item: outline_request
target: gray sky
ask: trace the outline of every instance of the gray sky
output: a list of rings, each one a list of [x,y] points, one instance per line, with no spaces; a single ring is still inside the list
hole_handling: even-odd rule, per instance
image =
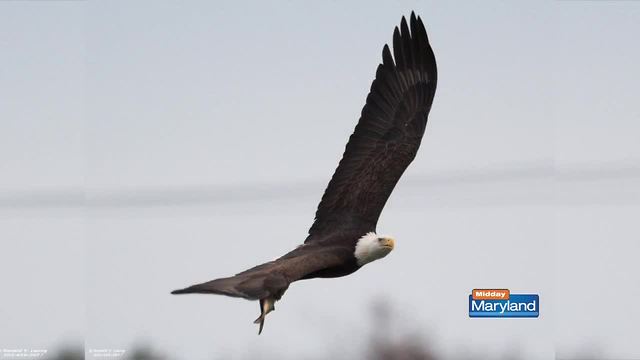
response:
[[[640,315],[634,300],[640,297],[636,214],[640,210],[638,118],[640,2],[559,1],[534,4],[407,2],[373,6],[365,2],[338,3],[130,2],[36,2],[0,2],[0,204],[2,304],[0,308],[0,347],[51,348],[86,337],[87,348],[127,349],[142,341],[183,359],[240,358],[280,354],[296,358],[357,351],[377,329],[370,319],[372,302],[382,297],[395,309],[398,336],[411,330],[425,335],[442,355],[484,352],[492,357],[516,349],[525,358],[567,357],[588,349],[610,358],[639,358],[640,349],[632,340]],[[439,63],[439,85],[425,138],[418,157],[401,181],[382,216],[378,231],[395,235],[399,244],[392,255],[347,278],[294,283],[258,338],[252,321],[258,314],[257,304],[215,296],[169,297],[170,289],[230,274],[289,251],[304,239],[316,206],[358,118],[385,43],[390,42],[393,28],[413,9],[423,18]],[[542,316],[538,319],[468,319],[466,295],[476,287],[509,287],[514,292],[540,293]],[[140,196],[160,196],[165,206],[140,205]],[[209,200],[180,202],[185,194]],[[52,194],[47,207],[38,206]]]

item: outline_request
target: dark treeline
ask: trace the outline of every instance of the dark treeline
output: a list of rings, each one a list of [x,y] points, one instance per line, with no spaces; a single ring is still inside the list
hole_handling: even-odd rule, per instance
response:
[[[406,324],[400,324],[395,321],[397,317],[392,308],[387,302],[381,301],[374,304],[370,309],[370,318],[372,322],[371,331],[368,336],[368,340],[363,349],[356,349],[357,355],[342,359],[334,353],[320,354],[314,354],[308,359],[317,360],[327,359],[338,360],[467,360],[487,359],[485,354],[480,353],[481,349],[475,349],[471,352],[467,351],[451,356],[441,355],[434,347],[430,338],[421,334],[420,329],[408,329]],[[184,358],[180,358],[161,352],[149,345],[138,345],[125,353],[124,357],[111,358],[107,357],[102,359],[135,360],[191,360]],[[81,360],[85,358],[83,348],[66,348],[54,355],[50,360]],[[602,358],[597,350],[593,347],[581,350],[578,355],[562,358],[566,360],[593,360]],[[500,360],[526,360],[520,354],[517,348],[513,348],[495,359]],[[271,353],[261,359],[265,360],[272,360],[294,359],[285,349],[281,354]],[[211,360],[226,360],[220,356]],[[247,360],[261,360],[250,356]],[[100,359],[98,356],[90,360]],[[396,336],[388,336],[392,333]]]

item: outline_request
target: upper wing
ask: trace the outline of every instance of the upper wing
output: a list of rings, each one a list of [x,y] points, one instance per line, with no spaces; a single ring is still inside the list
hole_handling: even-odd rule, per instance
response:
[[[306,242],[322,239],[324,234],[336,230],[374,231],[381,211],[400,177],[414,158],[420,145],[435,92],[437,79],[436,63],[422,20],[412,12],[410,19],[410,32],[405,17],[401,21],[400,31],[396,26],[393,36],[393,58],[386,44],[383,49],[383,63],[379,65],[359,121],[347,145],[343,156],[318,206],[314,223],[310,229]]]

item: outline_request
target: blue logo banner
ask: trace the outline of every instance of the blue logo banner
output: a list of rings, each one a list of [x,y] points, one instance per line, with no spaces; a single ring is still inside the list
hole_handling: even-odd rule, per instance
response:
[[[509,298],[505,300],[487,299],[474,299],[473,295],[469,295],[469,317],[495,317],[499,318],[506,317],[528,317],[537,318],[539,315],[539,295],[535,294],[510,294]]]

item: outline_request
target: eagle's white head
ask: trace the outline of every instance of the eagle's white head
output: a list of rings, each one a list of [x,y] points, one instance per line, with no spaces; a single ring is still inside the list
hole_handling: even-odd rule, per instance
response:
[[[394,249],[395,241],[391,236],[383,235],[378,235],[373,232],[369,232],[359,239],[356,245],[354,254],[357,260],[357,265],[362,266],[370,262],[384,257]]]

